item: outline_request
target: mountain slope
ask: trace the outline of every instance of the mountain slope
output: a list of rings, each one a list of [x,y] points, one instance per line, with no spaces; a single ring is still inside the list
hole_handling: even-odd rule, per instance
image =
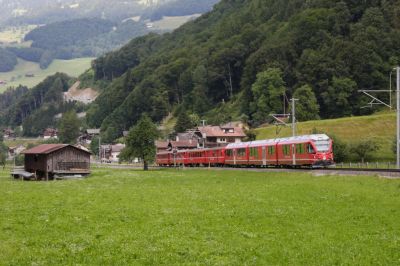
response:
[[[134,40],[120,50],[100,58],[93,63],[97,79],[113,80],[111,84],[96,101],[88,115],[89,124],[102,127],[108,140],[118,137],[121,131],[133,125],[143,112],[149,113],[155,121],[159,121],[170,112],[179,107],[207,118],[207,113],[217,105],[225,120],[244,115],[255,123],[265,122],[258,112],[261,104],[266,104],[262,114],[267,118],[269,112],[281,112],[281,108],[268,106],[268,102],[281,101],[278,96],[258,100],[251,89],[259,74],[270,68],[280,69],[288,98],[302,85],[310,86],[317,100],[322,118],[356,115],[371,112],[361,108],[367,100],[358,94],[357,89],[385,89],[388,85],[388,74],[392,66],[399,63],[400,23],[400,2],[365,2],[360,4],[350,0],[345,1],[301,0],[292,1],[252,0],[226,0],[215,6],[214,10],[170,33],[162,36],[150,35]],[[222,103],[231,100],[237,108],[229,114]]]

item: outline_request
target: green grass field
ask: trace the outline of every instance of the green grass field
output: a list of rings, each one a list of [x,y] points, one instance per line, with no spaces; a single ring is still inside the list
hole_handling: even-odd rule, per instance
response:
[[[238,171],[194,170],[165,170],[144,172],[131,170],[95,169],[93,174],[85,180],[38,182],[11,181],[5,172],[0,173],[0,265],[161,265],[355,265],[398,265],[400,261],[400,180],[381,179],[377,177],[314,176],[303,174],[262,173]]]
[[[327,133],[328,135],[333,134],[342,140],[348,143],[352,143],[363,139],[370,140],[370,139],[374,140],[381,146],[377,156],[373,156],[372,160],[387,161],[395,161],[395,155],[392,151],[392,143],[396,133],[396,116],[395,112],[388,112],[367,116],[341,118],[337,119],[319,120],[303,122],[298,123],[297,128],[297,132],[299,135],[310,134],[314,128]],[[277,136],[276,131],[276,126],[270,126],[256,129],[257,135],[257,139],[261,139],[270,138],[291,136],[292,132],[290,127],[283,128]]]
[[[159,20],[152,23],[155,29],[166,30],[173,30],[179,27],[185,23],[200,16],[200,14],[193,14],[195,15],[181,16],[169,16],[171,17],[166,16]]]
[[[32,87],[38,84],[48,76],[55,74],[57,72],[62,72],[67,74],[71,76],[77,77],[90,67],[91,61],[95,58],[77,58],[79,59],[67,60],[54,60],[47,69],[40,69],[39,65],[36,63],[18,59],[18,64],[14,70],[10,72],[6,72],[0,73],[0,80],[8,81],[6,85],[0,85],[0,92],[11,86],[17,86],[21,84],[30,87]],[[26,77],[25,74],[30,73],[34,74],[34,77]]]
[[[37,27],[37,25],[27,25],[29,26],[15,27],[9,27],[3,28],[0,32],[0,43],[7,45],[24,45],[24,39],[25,35]]]

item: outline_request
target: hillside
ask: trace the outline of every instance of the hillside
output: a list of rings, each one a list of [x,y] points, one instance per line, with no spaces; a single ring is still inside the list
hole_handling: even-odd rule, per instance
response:
[[[301,122],[297,124],[297,134],[301,135],[305,134],[309,134],[315,129],[319,131],[324,132],[329,135],[333,135],[343,141],[349,143],[353,143],[360,140],[374,140],[381,146],[377,156],[373,156],[373,160],[388,161],[394,162],[395,158],[395,154],[392,151],[392,145],[396,132],[396,116],[394,112],[389,113],[385,113],[367,116],[341,118],[337,119],[317,120],[313,121]],[[257,139],[266,139],[280,137],[287,137],[292,135],[292,131],[291,127],[284,127],[277,135],[276,126],[271,125],[271,126],[254,129],[257,134]]]
[[[400,39],[399,2],[370,2],[356,3],[352,1],[319,1],[225,0],[216,5],[212,11],[168,34],[162,36],[153,34],[135,39],[118,51],[106,55],[94,61],[95,79],[112,81],[111,85],[97,98],[88,113],[88,122],[91,126],[102,127],[106,139],[110,141],[119,136],[123,130],[135,124],[141,113],[146,112],[156,121],[161,121],[168,113],[183,110],[194,113],[207,120],[218,122],[245,117],[255,126],[268,121],[269,113],[282,113],[282,93],[286,92],[286,97],[307,92],[306,102],[298,103],[303,106],[304,117],[332,118],[368,114],[373,111],[361,108],[367,100],[358,93],[358,89],[386,89],[389,85],[388,77],[391,67],[399,63],[400,53],[399,45]],[[235,106],[235,110],[226,110],[224,106]],[[213,110],[217,105],[218,113]]]
[[[18,63],[13,71],[2,73],[0,73],[0,80],[4,81],[8,84],[0,84],[0,92],[4,91],[7,87],[17,87],[18,85],[22,85],[31,88],[35,86],[41,82],[47,77],[53,75],[58,72],[64,73],[73,77],[78,77],[81,73],[90,68],[90,64],[93,58],[80,58],[69,60],[55,60],[45,69],[41,69],[38,63],[26,61],[18,58]],[[32,74],[34,76],[25,76],[28,74]]]
[[[48,77],[30,90],[25,87],[19,87],[13,90],[11,89],[0,95],[0,122],[1,126],[14,128],[21,125],[23,126],[23,135],[29,137],[36,137],[40,135],[46,127],[57,127],[57,122],[54,114],[63,113],[69,110],[73,109],[79,112],[83,111],[85,107],[83,104],[72,102],[64,102],[64,94],[73,84],[75,80],[63,73],[57,73]]]

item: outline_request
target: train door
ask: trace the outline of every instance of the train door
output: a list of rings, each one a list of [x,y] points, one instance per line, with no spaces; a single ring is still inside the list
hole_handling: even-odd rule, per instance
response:
[[[263,146],[262,149],[262,165],[265,166],[266,166],[267,162],[266,164],[266,158],[267,160],[266,155],[266,146]]]
[[[292,156],[292,164],[295,165],[296,165],[296,153],[295,144],[292,144],[291,146],[292,152],[291,150]]]

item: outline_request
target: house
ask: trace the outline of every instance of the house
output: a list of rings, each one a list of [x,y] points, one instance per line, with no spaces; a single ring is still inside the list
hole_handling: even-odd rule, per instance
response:
[[[101,145],[100,154],[101,161],[110,162],[119,162],[119,156],[121,152],[125,147],[125,144],[117,144],[113,145]]]
[[[6,139],[14,139],[16,136],[14,131],[10,128],[7,128],[3,130],[3,138]]]
[[[58,137],[58,130],[56,129],[50,128],[48,128],[44,130],[43,134],[43,138],[46,139],[54,139],[52,138],[57,139]]]
[[[176,137],[175,141],[167,140],[169,141],[156,141],[155,143],[157,150],[157,152],[160,152],[175,149],[179,150],[194,149],[199,147],[200,138],[192,131],[187,132],[183,133],[178,133]]]
[[[25,172],[33,174],[38,179],[54,179],[56,175],[86,175],[90,174],[90,157],[91,153],[86,150],[81,149],[72,145],[64,144],[43,144],[27,150],[26,150],[21,153],[25,155],[24,164],[24,168]]]
[[[35,77],[35,75],[33,73],[29,72],[30,73],[26,73],[25,76],[26,77]]]
[[[224,146],[230,143],[237,143],[242,142],[246,135],[241,127],[230,124],[228,124],[221,126],[201,126],[196,129],[195,133],[200,139],[200,146],[202,147],[209,148],[213,147]]]
[[[82,143],[90,144],[93,139],[95,136],[99,136],[101,131],[99,130],[101,129],[86,129],[83,134],[79,137],[79,142]]]
[[[166,151],[174,149],[180,150],[193,149],[197,148],[198,146],[198,142],[196,141],[188,140],[185,140],[181,141],[156,141],[155,143],[157,151],[158,152]]]
[[[19,155],[20,154],[26,149],[25,146],[21,145],[16,145],[18,146],[9,147],[8,150],[8,158],[14,158],[14,157]]]

